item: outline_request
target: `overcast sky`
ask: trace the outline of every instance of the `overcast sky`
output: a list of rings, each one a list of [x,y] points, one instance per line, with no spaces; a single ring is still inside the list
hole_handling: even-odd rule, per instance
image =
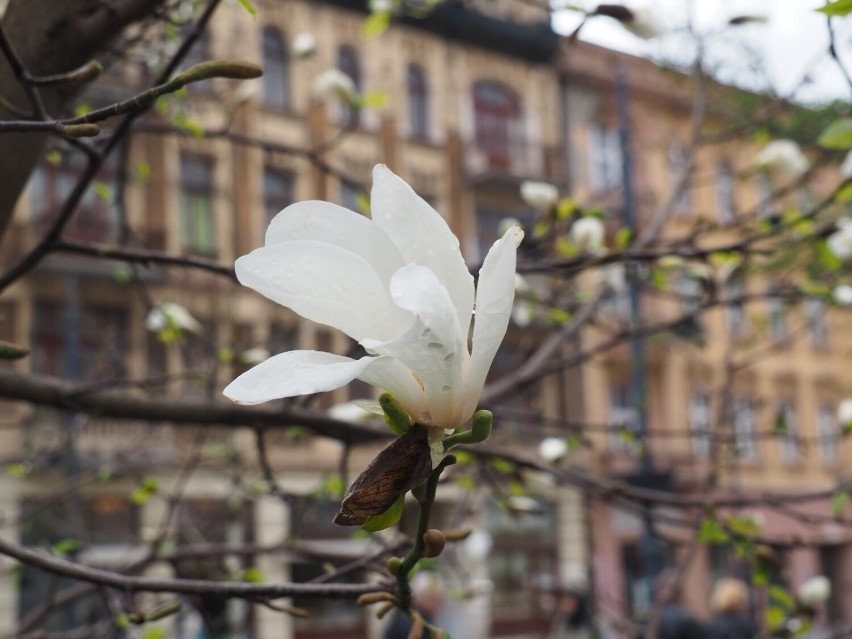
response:
[[[648,7],[672,30],[671,34],[649,41],[641,40],[625,30],[613,19],[601,17],[588,20],[581,32],[582,39],[638,55],[659,56],[681,59],[690,48],[685,42],[683,33],[690,13],[698,31],[713,36],[708,38],[708,58],[720,79],[763,90],[769,84],[782,95],[789,95],[795,88],[798,101],[819,101],[836,97],[852,101],[852,94],[838,67],[828,56],[828,35],[825,16],[813,10],[826,3],[822,0],[658,0],[654,2],[624,3],[629,6]],[[852,18],[833,19],[837,47],[846,66],[852,73]],[[564,11],[556,13],[554,26],[560,33],[569,33],[579,24],[580,16],[577,12]],[[723,29],[729,18],[745,14],[767,16],[768,22]],[[590,9],[597,5],[597,1],[581,0],[575,3]],[[799,84],[811,69],[813,81],[803,86]],[[751,49],[764,61],[759,64],[751,63],[757,58],[748,54]]]

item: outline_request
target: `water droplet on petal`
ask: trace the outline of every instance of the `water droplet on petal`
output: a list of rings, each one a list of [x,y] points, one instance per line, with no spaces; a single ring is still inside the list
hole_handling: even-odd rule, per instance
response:
[[[431,349],[443,349],[443,344],[439,342],[430,342],[426,345]]]
[[[442,392],[443,391],[446,392],[450,391],[451,387],[449,385],[445,385],[441,387]]]

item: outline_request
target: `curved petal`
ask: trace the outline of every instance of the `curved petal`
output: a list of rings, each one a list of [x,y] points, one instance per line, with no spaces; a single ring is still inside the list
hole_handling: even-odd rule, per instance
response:
[[[470,325],[474,296],[473,279],[462,257],[457,239],[442,216],[424,200],[416,194],[409,185],[383,165],[376,165],[373,172],[373,186],[371,194],[372,221],[381,228],[396,245],[407,263],[413,263],[428,267],[446,288],[456,309],[460,330],[466,335]]]
[[[400,362],[390,357],[374,357],[370,367],[360,374],[358,378],[367,383],[390,392],[414,419],[428,408],[425,395],[415,374],[407,367]]]
[[[361,256],[371,264],[387,285],[393,273],[405,264],[402,255],[383,230],[366,217],[338,205],[321,201],[304,201],[289,206],[274,217],[267,230],[265,240],[266,246],[297,240],[311,240],[329,243]]]
[[[308,240],[298,240],[264,247],[238,259],[235,265],[237,277],[241,283],[259,292],[270,299],[291,309],[307,319],[337,328],[358,341],[368,338],[391,339],[399,335],[410,326],[413,318],[390,300],[387,287],[371,264],[360,256],[328,243]]]
[[[477,287],[475,315],[470,364],[465,382],[465,416],[470,417],[475,410],[489,369],[496,353],[505,335],[512,310],[515,290],[516,255],[518,246],[523,238],[523,231],[516,226],[506,231],[503,237],[492,246],[486,257],[481,270]]]
[[[251,405],[282,398],[334,390],[347,384],[364,372],[372,363],[381,358],[365,357],[355,360],[346,357],[318,351],[289,351],[275,356],[254,367],[241,375],[225,388],[224,395],[239,404]]]
[[[416,373],[422,382],[428,408],[411,416],[423,425],[455,428],[461,424],[457,421],[461,415],[464,389],[462,385],[462,372],[468,356],[465,339],[459,328],[455,308],[447,290],[431,270],[423,266],[412,264],[401,268],[391,280],[391,295],[396,305],[418,316],[412,327],[396,339],[383,343],[373,340],[361,341],[365,347],[381,355],[390,355]]]

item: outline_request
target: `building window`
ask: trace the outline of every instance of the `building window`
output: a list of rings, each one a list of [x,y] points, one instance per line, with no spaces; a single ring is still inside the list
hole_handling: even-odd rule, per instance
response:
[[[275,27],[267,27],[263,29],[262,38],[263,73],[262,80],[262,102],[264,106],[275,109],[285,109],[289,104],[289,73],[287,47],[281,34]]]
[[[121,149],[109,156],[83,197],[63,232],[64,237],[71,240],[95,242],[107,242],[115,239],[119,226],[118,213],[114,202],[118,176],[117,165]],[[87,168],[87,161],[83,153],[67,152],[59,155],[56,162],[43,161],[36,167],[30,180],[29,190],[33,224],[44,231],[57,219],[66,200],[76,186]]]
[[[406,80],[408,99],[410,133],[412,137],[422,139],[428,138],[429,132],[429,92],[425,72],[419,64],[408,64]]]
[[[689,408],[689,422],[692,435],[692,443],[693,451],[697,456],[708,457],[711,451],[711,445],[710,434],[711,426],[710,397],[707,393],[696,392],[690,397]]]
[[[520,101],[513,91],[498,83],[490,81],[476,82],[473,88],[473,101],[475,121],[475,138],[477,148],[483,152],[489,167],[508,171],[516,160],[520,160],[524,154]]]
[[[622,158],[620,137],[617,129],[608,127],[601,124],[593,124],[590,131],[589,158],[589,185],[592,191],[596,192],[609,190],[620,187],[622,182]]]
[[[33,346],[31,357],[33,372],[46,375],[89,381],[103,381],[114,380],[125,376],[125,361],[128,342],[128,314],[124,309],[102,306],[81,306],[77,304],[63,304],[54,301],[38,300],[35,304],[34,322],[32,327],[31,342]]]
[[[780,404],[777,413],[775,431],[781,434],[781,457],[784,462],[792,462],[797,460],[799,455],[797,431],[797,423],[794,408],[790,402],[785,401]]]
[[[623,451],[630,449],[635,444],[634,439],[638,434],[638,413],[632,401],[630,385],[625,383],[615,383],[610,390],[608,418],[609,425],[613,429],[610,436],[611,446],[614,450]]]
[[[757,454],[757,447],[755,437],[755,422],[756,416],[753,402],[747,398],[735,398],[733,405],[733,422],[735,450],[737,457],[743,460],[750,460],[755,458]]]
[[[820,454],[824,462],[836,462],[838,457],[838,451],[840,444],[840,435],[837,422],[835,410],[829,404],[822,404],[818,407],[817,416],[817,431],[818,433]]]
[[[745,331],[745,314],[743,298],[745,294],[745,282],[742,274],[733,274],[726,285],[726,321],[728,332],[731,338],[741,338]]]
[[[808,334],[814,346],[825,346],[828,339],[826,317],[826,306],[824,301],[819,298],[806,298],[803,303],[803,311],[805,316]]]
[[[290,173],[285,172],[269,167],[265,167],[263,177],[263,190],[265,218],[263,228],[264,232],[274,217],[283,209],[294,202],[294,176]]]
[[[720,223],[726,225],[734,222],[736,218],[735,207],[735,177],[731,166],[726,160],[717,164],[715,172],[714,188],[715,192],[717,218]]]
[[[179,234],[181,249],[194,254],[209,256],[215,255],[216,251],[213,206],[213,161],[206,156],[186,153],[181,156],[181,177],[179,199]]]
[[[788,326],[788,304],[782,297],[770,297],[768,302],[769,308],[769,335],[772,340],[777,342],[786,339],[789,333]]]
[[[360,94],[362,87],[361,67],[358,54],[354,48],[348,45],[344,45],[339,48],[337,54],[337,68],[351,78],[355,86],[356,92]],[[348,105],[341,104],[341,108],[345,110],[342,119],[347,120],[348,124],[355,125],[360,122],[360,115],[359,111],[351,109]]]
[[[669,172],[672,196],[676,196],[674,202],[674,207],[676,211],[689,212],[692,206],[691,196],[690,171],[689,159],[687,151],[682,142],[675,140],[670,144],[667,157],[669,166]],[[681,186],[680,190],[677,189]]]

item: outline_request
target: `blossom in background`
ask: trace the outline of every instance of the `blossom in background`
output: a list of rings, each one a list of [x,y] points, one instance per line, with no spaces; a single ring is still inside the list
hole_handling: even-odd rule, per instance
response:
[[[754,158],[754,163],[757,168],[771,175],[782,177],[797,177],[809,169],[810,161],[802,152],[799,146],[795,141],[788,139],[780,139],[769,142]]]
[[[846,179],[852,178],[852,151],[849,151],[840,167],[840,173],[843,178]]]
[[[543,182],[527,180],[521,183],[520,188],[521,197],[528,205],[544,211],[557,202],[559,196],[559,192],[556,186]]]
[[[190,313],[186,308],[179,304],[171,302],[163,302],[150,310],[145,321],[146,329],[159,334],[160,339],[169,342],[177,340],[183,332],[201,333],[202,325]]]
[[[266,348],[260,347],[256,347],[244,351],[240,356],[240,362],[246,365],[256,365],[269,358],[270,354]]]
[[[667,32],[664,17],[650,6],[627,6],[616,4],[602,4],[595,9],[592,15],[604,15],[618,20],[625,29],[641,39],[649,40],[663,35]]]
[[[553,437],[547,437],[540,442],[539,447],[539,455],[547,461],[552,463],[557,461],[564,457],[568,451],[568,445],[565,439]]]
[[[327,413],[331,418],[343,421],[358,423],[362,423],[372,420],[373,414],[361,406],[357,403],[351,401],[335,405],[328,409]]]
[[[839,403],[837,416],[842,428],[852,428],[852,398],[846,398]]]
[[[605,232],[605,228],[603,222],[599,218],[592,216],[588,216],[577,219],[571,226],[572,241],[578,249],[590,252],[598,252],[603,247]]]
[[[831,594],[831,582],[827,577],[821,575],[810,578],[798,588],[797,597],[800,603],[812,607],[817,604],[827,601]]]
[[[324,70],[315,78],[315,89],[321,93],[338,98],[348,103],[354,103],[357,98],[357,89],[353,80],[347,73],[335,68]]]
[[[490,249],[481,268],[477,288],[460,252],[458,241],[443,218],[406,183],[381,164],[374,168],[371,201],[372,219],[328,202],[310,201],[293,204],[273,219],[267,231],[265,246],[237,260],[235,267],[239,281],[312,321],[332,326],[360,343],[369,355],[356,359],[318,351],[292,351],[278,354],[240,376],[225,389],[225,395],[238,403],[255,404],[279,398],[335,390],[357,378],[390,392],[416,422],[430,427],[455,428],[468,421],[476,409],[488,370],[507,329],[514,299],[516,251],[524,233],[517,227],[510,228]],[[476,312],[469,352],[468,341],[475,300]]]
[[[845,306],[852,306],[852,285],[847,284],[843,284],[835,287],[832,294],[834,300],[838,305]]]
[[[316,40],[314,35],[309,32],[301,32],[293,40],[292,48],[294,53],[297,58],[305,58],[314,54],[316,50]]]
[[[393,0],[369,0],[369,9],[371,13],[385,12],[389,12],[394,10],[394,4]]]
[[[852,258],[852,219],[842,219],[837,222],[837,230],[827,238],[827,246],[832,253],[842,261],[846,261]]]
[[[512,320],[518,327],[525,327],[530,325],[535,318],[536,312],[536,305],[530,299],[534,294],[533,289],[522,275],[518,273],[515,280],[515,292],[516,298],[513,306],[512,315]]]

